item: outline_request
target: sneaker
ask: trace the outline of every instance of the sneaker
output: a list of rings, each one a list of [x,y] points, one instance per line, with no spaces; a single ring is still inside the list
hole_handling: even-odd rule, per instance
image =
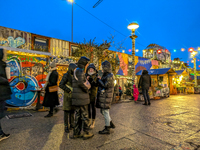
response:
[[[95,135],[94,134],[87,131],[88,132],[84,132],[83,139],[84,140],[86,140],[91,138]]]
[[[6,134],[4,132],[1,136],[0,134],[0,141],[4,140],[5,139],[9,138],[10,134]]]
[[[48,115],[44,116],[45,118],[52,117],[54,115],[50,113]]]

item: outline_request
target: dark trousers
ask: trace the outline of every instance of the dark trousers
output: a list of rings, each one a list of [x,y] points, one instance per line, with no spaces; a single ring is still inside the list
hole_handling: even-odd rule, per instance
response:
[[[96,117],[96,113],[95,102],[91,102],[88,106],[88,111],[90,120],[91,119],[95,119]]]
[[[0,101],[0,135],[4,133],[3,132],[1,125],[1,119],[6,115],[4,114],[5,104],[6,104],[5,101]]]
[[[148,100],[148,103],[150,103],[150,98],[148,92],[148,90],[146,89],[142,89],[142,93],[144,97],[145,101],[146,104]]]
[[[74,127],[74,110],[68,111],[65,110],[64,113],[64,122],[65,126],[69,126],[70,124],[70,127]]]
[[[88,111],[88,106],[86,105],[87,106],[83,106],[77,107],[75,109],[75,124],[74,131],[74,135],[80,135],[81,133],[82,127],[83,129],[83,131],[87,132],[89,128],[89,124]]]
[[[52,114],[53,114],[54,107],[51,106],[50,109],[49,113]]]

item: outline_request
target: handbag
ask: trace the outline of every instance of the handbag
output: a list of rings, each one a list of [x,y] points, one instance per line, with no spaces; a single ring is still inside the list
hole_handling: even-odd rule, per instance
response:
[[[57,92],[58,90],[58,86],[56,84],[55,86],[51,86],[50,85],[49,90],[50,94],[52,92]]]
[[[91,88],[91,85],[87,79],[86,78],[86,82],[82,83],[89,89]],[[74,72],[74,76],[77,81],[78,81],[78,79],[75,74],[76,73],[76,69]]]

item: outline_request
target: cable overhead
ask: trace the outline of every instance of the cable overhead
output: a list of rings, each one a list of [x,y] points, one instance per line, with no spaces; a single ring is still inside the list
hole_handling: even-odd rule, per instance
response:
[[[100,0],[92,7],[95,8],[104,0]]]

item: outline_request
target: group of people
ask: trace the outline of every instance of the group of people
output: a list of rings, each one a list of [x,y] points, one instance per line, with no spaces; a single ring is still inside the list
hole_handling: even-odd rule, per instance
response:
[[[101,78],[94,64],[89,64],[90,59],[84,56],[78,60],[77,64],[73,63],[69,64],[68,71],[64,74],[62,79],[59,85],[60,88],[64,90],[64,99],[63,103],[65,132],[68,133],[73,129],[73,138],[79,138],[88,139],[94,136],[89,130],[93,129],[95,125],[96,112],[96,108],[100,108],[100,111],[104,118],[105,122],[105,128],[98,133],[101,134],[110,134],[110,129],[115,127],[110,116],[109,110],[112,102],[114,90],[114,76],[112,73],[112,67],[109,61],[104,61],[102,64],[102,70],[103,74]],[[54,107],[59,104],[58,95],[57,90],[58,74],[55,63],[51,63],[50,66],[49,72],[46,78],[46,83],[44,87],[45,93],[43,104],[46,107],[50,107],[50,112],[44,117],[52,117],[54,113],[58,112],[58,108]],[[12,93],[10,87],[6,74],[6,67],[4,51],[3,49],[0,49],[0,110],[0,120],[5,116],[4,112],[5,106],[5,101],[11,98]],[[140,79],[139,88],[141,85],[145,101],[144,105],[150,105],[150,99],[148,94],[148,90],[151,85],[151,77],[149,76],[147,71],[143,71],[143,73]],[[2,129],[0,122],[0,141],[9,137],[11,134],[5,134]],[[84,133],[80,134],[83,128]]]
[[[79,138],[88,139],[94,136],[89,130],[93,129],[95,125],[96,112],[96,108],[100,108],[101,113],[104,117],[105,121],[105,128],[101,131],[99,131],[99,134],[110,134],[110,128],[116,128],[112,121],[109,113],[109,109],[110,109],[113,96],[114,88],[114,77],[112,73],[112,65],[107,61],[102,62],[102,69],[103,75],[102,77],[98,76],[98,72],[94,64],[89,64],[90,59],[84,56],[79,59],[77,63],[70,63],[68,69],[67,73],[64,74],[60,83],[59,82],[59,87],[64,90],[64,99],[63,103],[65,132],[68,133],[73,129],[73,138]],[[50,66],[51,68],[48,75],[47,74],[45,89],[45,95],[43,103],[43,106],[50,107],[50,112],[44,117],[49,117],[53,116],[54,110],[57,112],[54,107],[59,104],[58,98],[57,91],[51,93],[49,88],[57,85],[58,75],[54,63],[51,63]],[[84,134],[80,134],[83,128]]]

